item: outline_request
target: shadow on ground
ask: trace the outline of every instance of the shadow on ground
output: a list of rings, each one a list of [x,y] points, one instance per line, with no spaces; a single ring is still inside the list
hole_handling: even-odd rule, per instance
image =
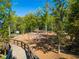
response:
[[[57,38],[54,34],[53,36],[51,35],[42,35],[42,38],[40,35],[40,39],[34,39],[34,43],[32,44],[36,44],[36,45],[32,47],[38,50],[40,49],[41,50],[45,53],[49,52],[50,51],[54,51],[55,48],[56,50],[56,44]],[[55,40],[55,44],[54,42]]]
[[[37,50],[41,50],[45,53],[48,53],[50,51],[57,53],[58,53],[57,48],[58,44],[57,46],[58,41],[57,43],[58,39],[57,41],[57,36],[55,35],[42,35],[42,39],[40,35],[40,39],[34,39],[33,43],[34,41],[33,45],[34,44],[36,45],[32,47]],[[61,52],[67,54],[73,55],[78,58],[79,58],[79,54],[77,52],[73,52],[69,50],[65,50],[64,47],[61,47]]]

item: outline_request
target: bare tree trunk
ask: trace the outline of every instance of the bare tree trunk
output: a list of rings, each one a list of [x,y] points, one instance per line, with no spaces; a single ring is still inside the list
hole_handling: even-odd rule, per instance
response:
[[[47,33],[47,25],[45,25],[45,30]]]
[[[47,34],[47,38],[48,40],[48,35],[47,24],[45,26],[46,36]]]
[[[25,32],[25,30],[23,28],[22,34],[26,33]]]
[[[8,27],[9,34],[9,38],[11,35],[10,24]]]
[[[62,53],[61,52],[61,40],[60,42],[61,39],[59,35],[60,34],[56,34],[58,35],[58,54]]]
[[[61,46],[60,48],[61,45],[59,41],[58,48],[58,54],[62,53],[61,52],[61,48],[60,50]]]

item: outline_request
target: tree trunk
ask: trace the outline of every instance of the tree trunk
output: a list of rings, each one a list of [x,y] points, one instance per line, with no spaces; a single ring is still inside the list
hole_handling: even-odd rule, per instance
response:
[[[60,50],[61,46],[60,48],[61,45],[59,41],[58,48],[58,54],[62,53],[61,52],[61,48]]]
[[[10,28],[10,24],[8,27],[9,33],[9,38],[11,34]]]
[[[45,30],[47,33],[47,25],[45,25]]]
[[[61,40],[60,42],[61,39],[58,33],[58,54],[62,53],[61,52]]]
[[[48,40],[48,35],[47,24],[45,26],[46,36],[47,34],[47,38]]]

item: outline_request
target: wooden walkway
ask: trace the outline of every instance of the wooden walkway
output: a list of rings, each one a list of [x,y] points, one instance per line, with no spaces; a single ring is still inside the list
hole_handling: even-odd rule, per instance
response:
[[[14,58],[15,56],[15,59],[27,59],[26,54],[24,50],[25,49],[23,49],[20,47],[15,45],[11,45],[12,47],[12,54]]]

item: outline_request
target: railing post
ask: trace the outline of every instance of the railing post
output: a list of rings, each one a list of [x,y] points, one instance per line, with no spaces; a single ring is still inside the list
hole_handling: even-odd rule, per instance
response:
[[[22,46],[22,41],[21,43],[21,48]]]
[[[24,44],[23,42],[22,48],[24,49]]]
[[[24,44],[24,49],[26,49],[26,44]]]
[[[17,42],[17,47],[18,45],[18,40]]]

